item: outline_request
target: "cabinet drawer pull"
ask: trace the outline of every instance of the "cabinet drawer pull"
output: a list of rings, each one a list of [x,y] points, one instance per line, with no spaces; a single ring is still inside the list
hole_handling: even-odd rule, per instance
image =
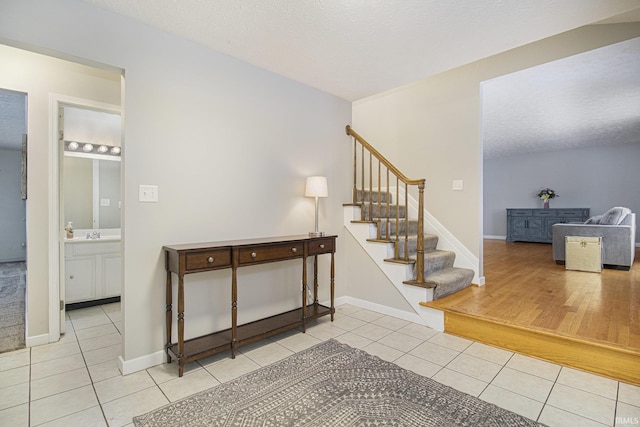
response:
[[[325,247],[325,244],[320,244],[319,248],[320,247],[322,249],[326,248]]]
[[[207,261],[210,263],[213,263],[215,259],[213,258],[215,257],[209,257]]]
[[[295,253],[296,251],[297,253],[297,249],[298,248],[295,247],[291,248],[291,251]]]
[[[252,252],[251,255],[252,258],[256,258],[257,256],[258,255],[254,252]]]

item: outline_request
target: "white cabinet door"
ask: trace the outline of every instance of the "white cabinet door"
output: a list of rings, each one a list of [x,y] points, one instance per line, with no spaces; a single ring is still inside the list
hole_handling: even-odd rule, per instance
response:
[[[66,277],[65,284],[65,304],[81,301],[95,299],[97,295],[95,275],[95,257],[84,257],[82,258],[67,259],[65,265],[65,273]]]
[[[121,258],[120,254],[110,254],[102,256],[103,263],[102,268],[104,288],[104,298],[120,296],[121,292]]]

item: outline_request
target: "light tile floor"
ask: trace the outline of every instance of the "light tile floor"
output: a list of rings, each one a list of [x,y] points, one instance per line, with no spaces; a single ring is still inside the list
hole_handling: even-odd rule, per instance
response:
[[[125,376],[120,375],[116,360],[120,353],[121,323],[119,303],[68,312],[67,332],[58,343],[0,354],[0,426],[131,426],[133,417],[272,363],[327,339],[333,338],[489,402],[552,426],[621,426],[640,424],[640,387],[634,386],[484,345],[371,311],[348,305],[338,307],[334,323],[325,317],[313,323],[305,335],[295,330],[242,348],[234,361],[227,352],[186,365],[184,378],[178,378],[176,364],[164,364]]]

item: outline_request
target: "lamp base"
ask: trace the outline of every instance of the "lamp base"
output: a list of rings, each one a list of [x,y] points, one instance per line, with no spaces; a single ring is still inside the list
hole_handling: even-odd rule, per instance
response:
[[[310,232],[308,233],[310,237],[321,237],[325,235],[325,232]]]

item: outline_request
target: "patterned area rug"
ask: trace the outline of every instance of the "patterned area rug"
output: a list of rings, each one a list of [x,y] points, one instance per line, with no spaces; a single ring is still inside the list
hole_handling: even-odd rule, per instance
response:
[[[173,403],[133,419],[137,427],[149,426],[346,426],[536,426],[540,424],[414,373],[377,357],[333,340],[329,340],[268,366],[228,382]]]
[[[23,262],[11,262],[9,263],[0,263],[0,353],[18,349],[25,347],[25,315],[26,293],[26,264]]]

